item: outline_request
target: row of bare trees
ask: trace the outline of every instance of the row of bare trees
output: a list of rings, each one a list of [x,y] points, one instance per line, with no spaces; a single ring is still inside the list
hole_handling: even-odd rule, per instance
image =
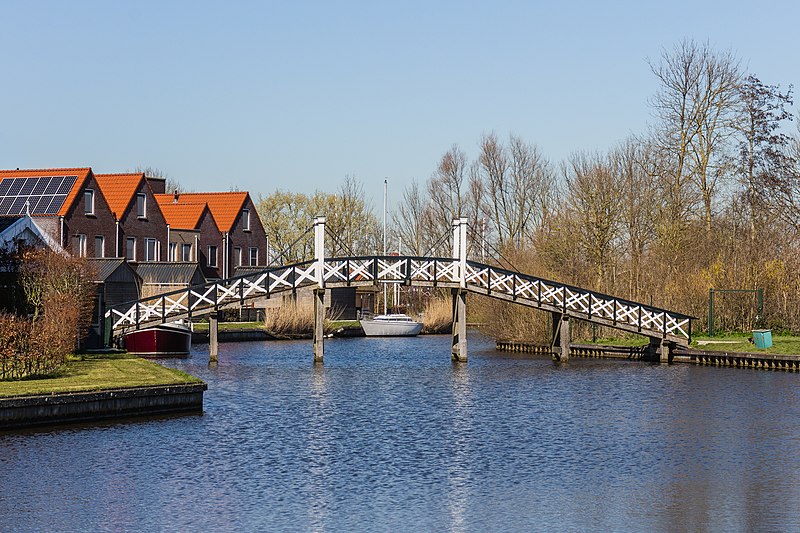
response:
[[[473,230],[472,256],[490,256],[527,272],[706,317],[709,288],[766,289],[765,316],[756,317],[754,302],[741,295],[725,297],[716,311],[723,328],[745,330],[760,324],[800,331],[800,205],[800,140],[791,134],[791,86],[786,93],[744,71],[732,52],[716,52],[709,45],[686,40],[649,63],[660,87],[650,101],[654,120],[648,132],[630,137],[605,153],[576,153],[560,164],[552,164],[536,146],[513,134],[504,142],[493,133],[482,136],[472,161],[459,146],[450,147],[425,185],[411,183],[393,217],[393,227],[414,252],[423,254],[448,231],[452,218],[467,217]],[[502,316],[492,305],[483,306],[491,316]],[[434,252],[447,254],[447,241]]]

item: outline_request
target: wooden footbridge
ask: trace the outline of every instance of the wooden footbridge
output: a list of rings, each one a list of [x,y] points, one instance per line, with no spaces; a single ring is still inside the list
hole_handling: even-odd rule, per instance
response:
[[[676,346],[688,346],[692,333],[690,316],[467,259],[467,220],[462,218],[453,221],[453,257],[377,256],[325,257],[325,217],[319,217],[313,220],[315,259],[212,282],[145,298],[109,309],[106,314],[107,332],[114,335],[162,323],[205,316],[210,316],[211,356],[216,357],[217,312],[223,309],[243,306],[246,301],[309,288],[314,292],[315,322],[313,348],[315,362],[322,362],[324,350],[323,329],[325,288],[350,287],[387,283],[400,283],[408,286],[449,288],[452,294],[453,312],[452,357],[454,361],[467,361],[466,329],[466,294],[472,292],[553,313],[552,349],[557,359],[563,361],[569,358],[569,320],[576,319],[643,335],[651,338],[651,348],[659,354],[662,362],[668,361],[670,350]]]

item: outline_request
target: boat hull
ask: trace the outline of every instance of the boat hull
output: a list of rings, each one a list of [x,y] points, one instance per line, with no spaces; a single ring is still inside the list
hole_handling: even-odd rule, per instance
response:
[[[398,322],[375,320],[361,320],[360,324],[366,336],[415,336],[419,334],[422,329],[423,324],[419,322]]]
[[[184,356],[189,354],[191,346],[191,331],[186,327],[168,324],[157,326],[131,332],[125,335],[125,348],[130,353],[145,356]]]

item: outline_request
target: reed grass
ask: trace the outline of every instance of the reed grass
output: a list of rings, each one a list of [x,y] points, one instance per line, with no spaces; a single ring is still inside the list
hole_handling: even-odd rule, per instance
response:
[[[452,328],[452,301],[447,298],[437,298],[435,297],[428,300],[423,311],[423,333],[431,334],[444,333],[449,333]]]

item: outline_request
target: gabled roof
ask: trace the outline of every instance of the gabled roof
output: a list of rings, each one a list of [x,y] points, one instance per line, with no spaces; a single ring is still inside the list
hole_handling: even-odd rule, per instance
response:
[[[144,180],[144,172],[128,174],[124,173],[118,174],[96,174],[95,176],[103,196],[117,219],[121,218],[130,204],[140,186],[141,181]]]
[[[136,272],[142,279],[144,283],[149,284],[176,285],[190,285],[194,283],[205,283],[205,278],[198,263],[194,262],[141,262],[136,265]]]
[[[76,177],[69,190],[57,194],[53,192],[35,190],[26,195],[19,193],[23,191],[14,192],[20,195],[16,198],[27,196],[29,201],[24,209],[29,209],[32,215],[43,216],[62,216],[66,215],[76,199],[79,191],[87,180],[92,171],[90,167],[76,168],[29,169],[21,170],[0,170],[0,187],[4,180],[12,178],[35,178]],[[43,209],[36,204],[43,204],[48,202],[38,202],[42,195],[59,197],[58,201],[64,198],[63,202],[57,210],[50,205],[51,209]],[[16,214],[22,214],[27,212],[21,208]],[[19,200],[18,204],[26,200]],[[13,214],[6,211],[4,214]]]
[[[191,203],[174,203],[174,199],[173,195],[165,194],[155,194],[156,201],[158,203],[166,222],[172,229],[193,230],[198,230],[202,215],[209,209],[205,202]]]
[[[67,253],[60,245],[41,228],[36,223],[29,214],[15,217],[0,217],[4,220],[2,225],[5,226],[0,233],[0,247],[6,247],[10,245],[14,245],[19,239],[27,240],[26,234],[32,236],[41,243],[60,254],[67,255]]]
[[[134,268],[123,258],[88,258],[87,261],[90,266],[95,270],[95,282],[104,282],[115,273],[117,269],[121,267],[130,269],[130,270],[137,279],[139,276]]]
[[[229,232],[232,228],[243,207],[246,200],[249,196],[247,192],[214,192],[210,193],[182,193],[178,195],[178,204],[187,204],[206,203],[217,224],[220,231]],[[170,201],[174,201],[174,197],[171,193],[164,195],[156,195],[167,197]]]

